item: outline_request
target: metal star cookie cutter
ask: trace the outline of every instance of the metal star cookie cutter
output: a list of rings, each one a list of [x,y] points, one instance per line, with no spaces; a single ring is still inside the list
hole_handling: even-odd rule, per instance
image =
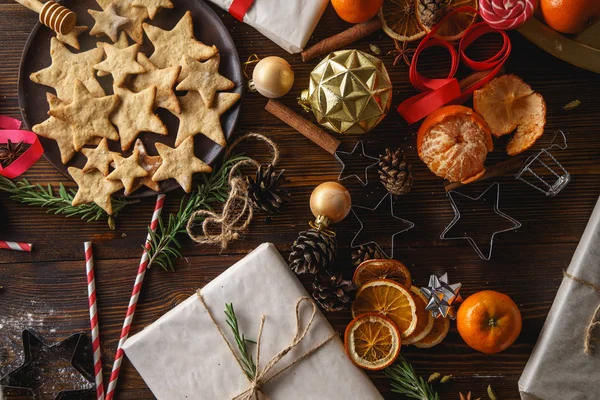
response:
[[[51,398],[64,400],[71,399],[76,400],[95,399],[95,383],[93,373],[93,364],[89,341],[83,332],[74,334],[62,341],[51,345],[30,330],[24,330],[22,334],[24,354],[24,361],[22,365],[4,376],[0,380],[0,399],[4,389],[21,392],[27,392],[36,400]],[[77,372],[82,387],[70,389],[62,389],[53,391],[56,384],[65,384],[65,382],[59,382],[61,377],[72,378]],[[49,368],[57,369],[50,380],[44,376]],[[42,388],[52,391],[52,393],[42,392]]]
[[[490,260],[492,254],[494,239],[498,234],[518,229],[522,226],[520,222],[504,213],[499,210],[500,190],[500,186],[498,182],[494,182],[483,192],[479,196],[475,198],[465,195],[459,192],[453,191],[448,192],[447,195],[455,214],[454,218],[441,234],[439,239],[446,240],[456,240],[458,239],[467,240],[482,260]],[[491,234],[489,241],[489,249],[486,256],[472,236],[467,234],[467,231],[463,236],[452,237],[448,236],[449,231],[461,220],[461,213],[457,204],[456,203],[456,199],[458,196],[473,202],[486,201],[485,195],[491,190],[495,190],[493,210],[495,214],[509,221],[513,225],[509,228],[495,231]]]
[[[385,257],[390,258],[394,257],[394,237],[411,229],[416,225],[412,222],[394,215],[394,204],[392,196],[390,193],[386,193],[384,196],[374,208],[369,208],[356,205],[352,206],[351,210],[354,216],[360,224],[360,228],[352,240],[350,244],[352,248],[356,248],[362,245],[373,244],[378,248]],[[357,214],[355,210],[358,209],[366,210],[372,212],[376,212],[386,199],[389,199],[390,205],[390,216],[394,219],[398,220],[405,224],[405,228],[394,233],[391,238],[391,250],[389,255],[380,245],[380,244],[373,240],[361,243],[355,243],[359,237],[365,226]],[[386,222],[387,223],[391,222],[389,218]]]
[[[338,161],[342,167],[342,169],[338,177],[338,181],[342,181],[346,179],[351,177],[355,177],[359,181],[363,187],[368,185],[368,170],[378,164],[379,158],[371,156],[365,153],[363,141],[359,140],[355,145],[351,152],[344,152],[339,150],[335,152],[334,156]],[[364,182],[358,174],[349,174],[344,176],[344,172],[348,163],[344,162],[342,156],[348,159],[354,155],[359,147],[360,145],[361,153],[359,156],[369,160],[375,161],[364,168]]]
[[[549,151],[553,148],[557,148],[563,150],[567,148],[566,134],[561,130],[557,130],[549,148],[544,148],[535,155],[528,158],[520,171],[516,174],[515,178],[523,182],[549,197],[553,197],[565,188],[571,180],[571,176]]]

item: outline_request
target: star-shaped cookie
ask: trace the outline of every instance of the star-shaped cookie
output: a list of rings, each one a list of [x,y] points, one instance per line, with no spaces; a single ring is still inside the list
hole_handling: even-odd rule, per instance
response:
[[[62,33],[57,33],[56,38],[64,44],[68,45],[77,50],[80,50],[79,35],[87,30],[89,26],[76,26],[71,32],[66,35],[60,34]]]
[[[106,53],[106,58],[107,59],[93,66],[96,70],[111,73],[115,84],[120,87],[124,85],[126,78],[131,74],[137,74],[145,72],[145,69],[136,60],[140,45],[136,44],[130,46],[122,49],[107,43],[103,43],[99,45]]]
[[[175,8],[170,0],[132,0],[131,5],[135,7],[143,7],[147,9],[150,19],[154,19],[155,16],[159,8],[166,8],[170,9]]]
[[[148,18],[148,12],[146,8],[138,7],[133,7],[131,4],[131,0],[96,0],[102,9],[106,9],[112,2],[115,5],[117,14],[130,20],[129,22],[122,26],[122,30],[126,32],[136,43],[143,44],[143,31],[142,27],[143,21]]]
[[[184,56],[189,56],[197,60],[205,61],[218,53],[216,46],[208,46],[197,40],[194,35],[193,28],[193,21],[189,10],[171,31],[167,31],[157,27],[144,23],[143,28],[153,45],[155,49],[150,58],[150,61],[159,68],[180,65]]]
[[[80,169],[73,167],[69,167],[68,172],[78,185],[78,190],[72,202],[73,206],[94,202],[111,216],[113,212],[112,206],[111,194],[123,188],[121,181],[110,181],[100,172],[95,170],[85,173]]]
[[[153,114],[156,91],[156,87],[152,87],[137,93],[132,92],[125,88],[120,88],[114,85],[113,89],[115,94],[119,96],[120,100],[120,104],[110,118],[111,122],[118,127],[122,150],[125,151],[129,149],[140,132],[150,132],[164,135],[168,134],[167,128],[156,114]]]
[[[92,66],[101,61],[104,53],[103,49],[97,48],[82,53],[72,54],[57,38],[51,38],[50,52],[52,63],[49,67],[33,73],[30,75],[30,79],[36,83],[52,87],[56,90],[57,96],[62,100],[68,102],[72,101],[73,97],[73,88],[76,80],[80,80],[92,95],[97,97],[106,95],[104,91],[96,79],[94,74],[94,70]]]
[[[109,167],[113,161],[113,156],[119,153],[111,152],[108,147],[108,143],[106,137],[100,141],[97,147],[93,149],[89,148],[84,148],[80,151],[86,156],[87,160],[85,165],[82,170],[85,173],[96,170],[101,172],[105,176],[109,175]]]
[[[115,48],[120,49],[124,49],[128,47],[129,47],[129,43],[127,39],[127,36],[125,32],[121,32],[117,41],[112,44]],[[109,72],[101,71],[97,71],[97,75],[100,77],[110,75],[110,73]],[[101,48],[103,48],[105,42],[101,42],[99,40],[96,44],[96,47]],[[138,58],[139,56],[142,53],[138,53]]]
[[[61,161],[64,165],[69,162],[71,158],[75,155],[76,151],[73,144],[73,137],[70,125],[63,121],[51,116],[41,123],[33,126],[32,131],[42,137],[55,140],[58,146],[61,157]],[[51,110],[63,103],[60,99],[51,93],[47,93],[46,96]]]
[[[115,3],[111,3],[102,11],[100,11],[89,9],[88,12],[96,22],[90,31],[90,35],[100,36],[100,35],[104,34],[110,38],[113,42],[117,41],[119,28],[128,23],[130,19],[117,14]]]
[[[176,89],[182,91],[187,91],[192,90],[196,91],[201,95],[202,99],[207,107],[212,107],[216,92],[233,89],[235,85],[232,81],[219,74],[220,55],[217,54],[205,62],[200,62],[188,56],[184,57],[181,75],[186,77],[178,84]]]
[[[141,139],[138,138],[135,143],[134,150],[139,152],[139,165],[148,172],[147,176],[137,179],[131,191],[134,192],[142,186],[145,186],[156,192],[160,191],[160,187],[159,183],[152,180],[152,177],[162,163],[162,158],[159,156],[149,156]]]
[[[222,92],[217,94],[212,108],[206,107],[199,93],[194,91],[190,91],[184,96],[179,98],[182,113],[176,115],[180,121],[175,146],[178,146],[189,137],[201,133],[222,147],[226,146],[226,142],[220,121],[220,117],[239,100],[240,95],[236,93],[226,93]]]
[[[201,172],[211,172],[212,168],[194,156],[194,141],[192,137],[189,137],[175,149],[159,142],[156,143],[156,148],[163,160],[162,164],[154,174],[152,180],[157,182],[171,178],[175,179],[188,194],[192,188],[192,178],[194,173]]]
[[[139,150],[134,150],[131,156],[126,158],[116,153],[113,154],[113,158],[115,165],[115,170],[110,173],[107,177],[108,180],[120,180],[124,186],[125,190],[125,195],[129,195],[133,192],[136,181],[140,178],[147,177],[148,173],[144,168],[139,165]]]
[[[146,69],[145,73],[139,74],[133,77],[131,84],[133,91],[139,92],[150,87],[156,86],[155,108],[164,108],[176,114],[180,114],[181,110],[177,97],[174,91],[174,87],[182,67],[178,66],[169,67],[162,69],[158,69],[144,54],[140,52],[137,57],[137,62]]]
[[[100,137],[115,140],[119,139],[118,133],[110,122],[109,117],[118,104],[118,96],[114,95],[101,97],[94,97],[87,89],[81,81],[76,80],[73,90],[73,101],[68,104],[63,104],[49,110],[48,114],[68,123],[72,128],[74,148],[78,151],[94,137]]]

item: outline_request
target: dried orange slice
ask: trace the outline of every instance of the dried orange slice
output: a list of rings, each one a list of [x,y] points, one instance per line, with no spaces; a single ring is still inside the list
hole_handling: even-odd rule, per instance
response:
[[[441,107],[429,115],[423,122],[418,130],[417,143],[418,155],[433,173],[452,182],[468,183],[477,179],[485,173],[484,163],[487,157],[488,152],[493,150],[493,143],[489,128],[485,120],[471,109],[467,107],[456,105]]]
[[[417,6],[417,18],[420,25],[427,33],[448,14],[459,7],[468,6],[478,10],[478,0],[416,0]],[[475,20],[477,14],[472,12],[458,12],[447,19],[439,26],[436,35],[444,40],[453,41],[461,38],[466,29],[468,29]]]
[[[379,16],[381,20],[384,32],[390,37],[399,41],[413,41],[422,38],[426,33],[419,23],[417,16],[417,5],[415,0],[384,0],[383,5],[379,12]]]
[[[395,325],[390,319],[375,313],[370,313],[361,315],[350,322],[345,331],[344,340],[346,351],[352,361],[359,367],[370,370],[380,370],[387,367],[392,364],[399,354],[401,345],[400,333]]]
[[[412,284],[411,274],[405,265],[399,261],[392,259],[370,259],[372,260],[367,260],[360,264],[355,271],[353,278],[354,284],[358,287],[371,280],[386,279],[390,279],[399,283],[406,288],[410,288]]]
[[[435,318],[432,330],[425,337],[418,341],[414,343],[415,346],[421,348],[430,348],[440,343],[447,335],[449,331],[450,326],[450,322],[448,318],[440,317]]]
[[[402,344],[405,345],[413,344],[422,339],[430,333],[434,325],[435,319],[431,314],[431,312],[425,309],[427,304],[427,300],[417,287],[411,285],[410,291],[416,304],[417,320],[417,325],[414,332],[410,335],[402,340]]]
[[[362,285],[357,292],[355,300],[352,305],[352,313],[353,317],[368,313],[378,313],[391,319],[398,329],[402,338],[406,337],[414,332],[417,324],[416,306],[413,298],[408,290],[397,282],[387,279],[373,280]]]

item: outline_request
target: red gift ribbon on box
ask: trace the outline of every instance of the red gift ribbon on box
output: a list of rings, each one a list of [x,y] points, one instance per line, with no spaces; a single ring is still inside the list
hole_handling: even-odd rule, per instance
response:
[[[235,18],[241,22],[243,22],[243,19],[248,10],[251,6],[255,0],[233,0],[229,8],[228,12]]]
[[[496,76],[506,61],[511,51],[511,44],[510,39],[504,31],[494,29],[485,22],[474,23],[465,31],[459,43],[458,52],[451,43],[434,36],[442,24],[452,15],[459,12],[467,12],[478,13],[471,7],[465,6],[454,10],[438,23],[422,40],[414,53],[409,70],[409,78],[412,85],[422,93],[407,99],[398,106],[397,110],[408,123],[413,123],[422,119],[434,111],[447,104],[459,104],[465,101],[476,90]],[[419,56],[422,51],[431,47],[441,47],[447,50],[451,59],[451,67],[447,78],[429,78],[418,72],[417,68]],[[465,53],[466,49],[476,40],[487,33],[496,33],[502,36],[503,42],[501,49],[494,55],[486,60],[480,61],[471,60]],[[476,71],[490,71],[462,90],[455,76],[460,60],[468,67]]]
[[[4,144],[11,140],[11,142],[23,142],[31,145],[18,158],[5,168],[0,165],[0,175],[11,179],[19,176],[29,169],[41,156],[45,152],[36,134],[30,131],[20,130],[22,122],[16,119],[4,116],[0,116],[0,143]]]

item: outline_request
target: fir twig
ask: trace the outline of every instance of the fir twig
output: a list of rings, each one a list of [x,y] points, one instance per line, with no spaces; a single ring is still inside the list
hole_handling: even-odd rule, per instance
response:
[[[18,181],[14,181],[6,177],[0,176],[0,191],[6,192],[11,194],[10,198],[20,203],[30,205],[46,208],[48,213],[59,214],[69,217],[76,217],[88,222],[95,221],[106,218],[111,229],[114,229],[114,217],[127,205],[139,202],[139,200],[124,200],[112,198],[113,210],[113,216],[109,216],[104,210],[94,203],[72,206],[72,202],[76,192],[74,189],[68,189],[61,183],[56,194],[53,187],[49,184],[45,187],[39,184],[35,185],[31,184],[24,178]]]
[[[440,399],[439,395],[430,384],[426,382],[423,378],[417,376],[411,364],[408,363],[404,358],[400,356],[397,362],[392,366],[386,369],[384,373],[390,380],[392,392],[402,394],[410,398],[421,400],[438,400]]]
[[[251,381],[256,375],[256,366],[247,348],[247,342],[256,343],[245,338],[244,334],[240,333],[237,318],[232,304],[230,303],[225,305],[226,321],[233,333],[240,354],[239,361],[241,362],[244,372]]]

